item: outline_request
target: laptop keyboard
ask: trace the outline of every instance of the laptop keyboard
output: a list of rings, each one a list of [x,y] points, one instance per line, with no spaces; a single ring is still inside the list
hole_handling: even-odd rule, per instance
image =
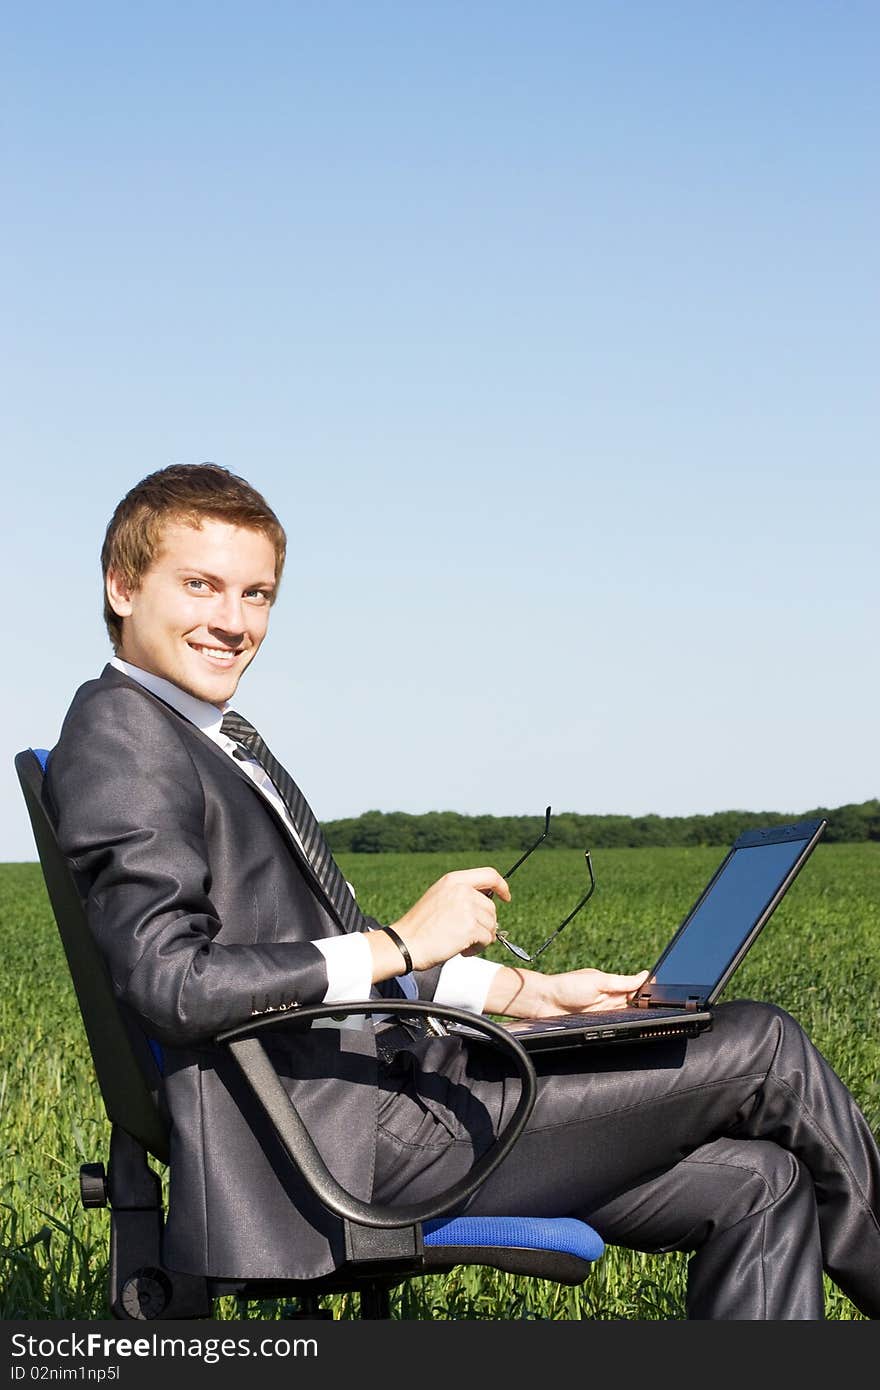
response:
[[[683,1011],[679,1008],[669,1007],[656,1007],[648,1009],[630,1007],[616,1010],[610,1010],[579,1015],[566,1015],[535,1020],[524,1020],[505,1025],[514,1033],[519,1029],[533,1028],[537,1025],[553,1029],[566,1028],[582,1028],[591,1025],[602,1027],[619,1022],[635,1020],[642,1022],[650,1020],[681,1016]]]

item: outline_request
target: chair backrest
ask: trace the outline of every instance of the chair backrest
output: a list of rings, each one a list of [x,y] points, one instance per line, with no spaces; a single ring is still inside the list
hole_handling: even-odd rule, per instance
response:
[[[60,848],[46,804],[43,786],[46,750],[25,749],[15,756],[15,766],[26,804],[50,903],[64,948],[108,1119],[142,1144],[160,1162],[168,1161],[169,1132],[147,1078],[156,1067],[145,1037],[142,1052],[123,1018],[104,959],[92,934],[74,874]]]

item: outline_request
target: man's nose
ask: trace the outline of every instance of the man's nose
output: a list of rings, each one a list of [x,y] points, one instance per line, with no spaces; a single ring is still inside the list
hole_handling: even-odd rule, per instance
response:
[[[220,596],[219,602],[213,612],[211,626],[228,637],[240,637],[244,632],[246,627],[244,605],[241,596],[231,592],[227,592]]]

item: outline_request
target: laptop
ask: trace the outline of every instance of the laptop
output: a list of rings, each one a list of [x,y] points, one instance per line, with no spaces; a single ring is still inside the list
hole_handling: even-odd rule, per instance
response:
[[[510,1022],[504,1024],[530,1053],[543,1050],[693,1036],[712,1027],[712,1007],[796,877],[826,828],[827,820],[821,819],[746,831],[739,836],[626,1009]]]

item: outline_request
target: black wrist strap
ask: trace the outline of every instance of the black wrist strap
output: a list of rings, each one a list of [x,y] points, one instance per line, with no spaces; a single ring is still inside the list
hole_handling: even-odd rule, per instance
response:
[[[401,937],[394,929],[389,926],[385,926],[381,928],[392,940],[398,948],[404,961],[406,974],[412,973],[414,969],[412,957],[406,944]]]

